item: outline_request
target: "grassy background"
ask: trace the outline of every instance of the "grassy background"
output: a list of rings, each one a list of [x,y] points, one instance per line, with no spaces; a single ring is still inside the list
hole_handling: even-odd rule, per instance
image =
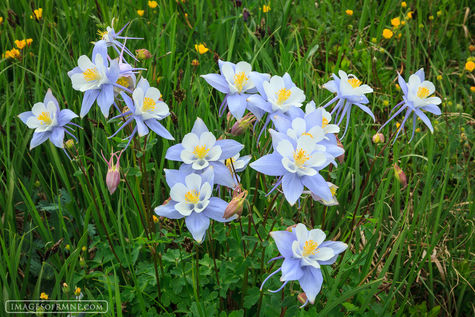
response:
[[[407,8],[402,8],[399,1],[283,1],[243,1],[240,7],[233,6],[234,1],[158,1],[158,8],[150,9],[145,1],[45,1],[5,0],[0,5],[0,45],[2,53],[14,47],[15,39],[32,38],[33,42],[19,60],[0,60],[0,211],[0,299],[38,299],[42,291],[52,299],[69,299],[74,297],[61,286],[80,287],[86,299],[106,299],[112,309],[108,315],[138,315],[175,314],[205,316],[271,316],[280,314],[288,316],[387,315],[461,316],[474,314],[473,266],[473,95],[469,87],[475,85],[473,75],[464,69],[472,39],[473,21],[468,1],[407,1]],[[164,162],[164,152],[173,143],[153,136],[133,143],[121,159],[122,172],[127,175],[112,197],[105,186],[106,166],[99,154],[120,148],[125,132],[110,141],[106,137],[118,128],[121,121],[107,122],[96,107],[80,123],[76,159],[71,161],[50,143],[28,150],[32,132],[15,116],[30,109],[50,87],[62,106],[79,113],[83,94],[73,90],[66,72],[75,67],[79,55],[90,55],[98,29],[104,30],[114,16],[118,19],[116,30],[130,20],[126,35],[145,38],[126,42],[130,49],[147,48],[154,57],[136,65],[149,69],[141,74],[159,89],[174,115],[163,121],[178,141],[189,131],[197,115],[218,135],[225,134],[231,124],[216,115],[223,95],[209,87],[198,75],[217,72],[216,60],[247,61],[258,71],[281,75],[287,71],[310,100],[322,105],[331,95],[321,87],[338,68],[351,72],[375,89],[369,100],[378,122],[374,123],[361,111],[353,111],[350,130],[343,142],[346,151],[344,164],[324,175],[338,185],[339,206],[327,208],[304,198],[300,207],[290,207],[279,195],[263,196],[273,181],[272,177],[256,179],[256,173],[248,168],[242,175],[243,186],[251,192],[240,222],[211,225],[204,244],[195,246],[182,222],[164,220],[144,231],[141,214],[150,222],[151,210],[169,196],[162,169],[179,167],[175,162]],[[272,228],[281,230],[297,221],[325,229],[329,238],[342,240],[351,245],[336,266],[323,268],[325,283],[314,305],[299,311],[297,282],[286,287],[283,294],[259,293],[259,286],[266,275],[277,268],[264,262],[279,253],[268,233]],[[423,66],[428,79],[434,82],[443,101],[441,117],[429,115],[436,129],[433,135],[423,125],[410,145],[406,134],[378,156],[382,146],[371,143],[371,137],[388,116],[391,108],[402,98],[395,84],[397,70],[407,77]],[[266,151],[264,138],[259,147],[251,130],[236,139],[246,145],[241,154],[251,154],[255,160]],[[383,28],[391,28],[390,19],[399,16],[403,20],[409,10],[415,13],[389,40],[382,38]],[[408,186],[403,189],[394,177],[393,164],[398,164],[408,177]],[[193,45],[204,42],[211,51],[199,56]],[[29,18],[34,8],[43,7],[43,17],[38,21]],[[275,290],[280,285],[276,276],[265,286]],[[394,123],[383,131],[387,139],[396,128]],[[243,19],[243,7],[252,14],[246,23]],[[272,9],[265,14],[260,8],[267,3]],[[347,8],[355,11],[352,16],[344,14]],[[142,18],[136,14],[139,9],[146,10]],[[199,66],[192,66],[192,59],[199,60]],[[116,255],[110,250],[108,234]]]

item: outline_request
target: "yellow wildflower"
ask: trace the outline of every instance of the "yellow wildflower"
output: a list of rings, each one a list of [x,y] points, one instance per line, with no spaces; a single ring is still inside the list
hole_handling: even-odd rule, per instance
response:
[[[0,26],[3,22],[3,17],[0,17]]]
[[[429,20],[432,20],[430,21],[434,20],[434,16],[430,15],[432,16],[429,16]]]
[[[81,294],[81,288],[77,287],[76,288],[74,292],[75,295],[78,296]]]
[[[402,22],[401,20],[401,24],[403,27],[406,23],[406,22],[404,19]]]
[[[195,44],[195,48],[198,53],[200,54],[204,54],[210,50],[203,44],[201,43],[199,44]]]
[[[465,69],[470,72],[472,72],[475,68],[475,63],[472,61],[468,61],[465,65]]]
[[[86,246],[83,246],[82,249],[83,253],[84,252],[87,250]]]
[[[191,63],[193,67],[194,66],[199,66],[200,63],[199,62],[197,59],[193,59]]]
[[[22,49],[26,46],[27,42],[26,44],[26,40],[16,40],[14,41],[16,46],[21,50]]]
[[[420,128],[416,128],[415,132],[420,132],[422,130]]]
[[[471,45],[470,44],[469,49],[471,52],[474,51],[475,51],[475,45]]]
[[[20,51],[18,49],[14,48],[10,49],[12,50],[7,50],[4,55],[4,58],[13,58],[13,59],[21,57],[20,56]]]
[[[154,214],[153,216],[153,221],[154,223],[158,223],[159,220],[158,217],[157,218]]]
[[[43,9],[41,8],[36,9],[34,10],[34,14],[36,19],[39,20],[42,18]]]
[[[45,293],[43,291],[40,295],[40,299],[45,300],[46,300],[50,297]]]
[[[148,6],[153,9],[154,7],[155,9],[158,5],[157,1],[148,1]]]
[[[471,92],[474,93],[475,93],[475,86],[471,86],[470,89]]]
[[[437,12],[437,17],[440,17],[442,15],[442,11],[440,10],[438,11]]]
[[[137,10],[137,14],[140,16],[143,16],[144,14],[144,10]]]
[[[408,20],[409,19],[413,19],[412,18],[413,11],[409,11],[406,16]]]
[[[33,39],[29,38],[25,40],[27,41],[26,42],[27,46],[30,46],[33,41]]]
[[[263,13],[266,13],[270,11],[271,9],[270,5],[263,5],[262,9]]]
[[[389,107],[389,101],[388,100],[384,100],[383,102],[383,106],[387,107],[388,105]]]
[[[399,27],[401,22],[399,17],[398,17],[391,19],[391,23],[395,29],[396,28]]]
[[[396,84],[396,88],[398,91],[401,90],[400,86],[398,85],[400,84]]]
[[[345,12],[347,15],[352,16],[353,14],[353,10],[349,9],[348,8]]]
[[[404,0],[402,3],[401,1],[401,6],[402,8],[406,8],[407,6],[407,4]]]
[[[392,38],[393,34],[394,34],[391,30],[386,28],[387,29],[384,29],[382,34],[385,39],[389,39]]]
[[[443,75],[438,75],[437,78],[437,80],[441,81],[443,77],[441,76]]]

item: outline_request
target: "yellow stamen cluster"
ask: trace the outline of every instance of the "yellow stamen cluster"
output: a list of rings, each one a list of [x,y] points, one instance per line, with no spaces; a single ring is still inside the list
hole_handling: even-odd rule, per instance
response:
[[[294,154],[293,156],[295,163],[298,167],[302,167],[305,163],[307,161],[311,158],[310,157],[305,150],[301,149],[298,149]]]
[[[109,32],[105,31],[98,30],[97,32],[101,39],[103,39],[105,35],[109,34],[107,33]]]
[[[230,159],[226,159],[225,162],[227,167],[231,173],[231,174],[235,174],[233,172],[233,168],[234,164],[236,161],[236,159],[232,158],[228,158]]]
[[[42,121],[41,124],[44,125],[48,125],[52,123],[52,119],[51,118],[49,112],[43,112],[36,118],[40,121]]]
[[[336,186],[332,186],[331,188],[330,186],[330,189],[332,196],[336,196],[335,195],[337,191],[337,187]]]
[[[287,100],[291,95],[291,91],[289,89],[283,88],[276,93],[276,94],[278,98],[277,101],[278,104],[281,104]]]
[[[312,139],[313,137],[313,135],[307,132],[303,133],[302,132],[302,136],[306,135],[311,137]]]
[[[322,120],[322,128],[325,128],[328,124],[329,122],[327,121],[329,120],[323,117]]]
[[[354,88],[356,88],[360,86],[362,82],[356,78],[352,78],[348,79],[349,84]]]
[[[129,82],[127,78],[125,77],[120,77],[116,82],[117,84],[127,88],[129,84]]]
[[[191,190],[193,191],[188,191],[185,195],[185,200],[190,203],[195,204],[199,202],[199,197],[200,193],[195,190]]]
[[[145,97],[143,103],[143,108],[142,106],[143,111],[154,111],[155,109],[155,105],[156,105],[155,101],[151,98],[147,97]]]
[[[99,72],[98,74],[97,68],[90,68],[85,71],[84,71],[83,75],[85,80],[88,81],[98,80],[100,77]]]
[[[304,246],[302,255],[305,256],[314,255],[318,252],[317,247],[318,249],[318,243],[317,243],[312,240],[307,240],[309,241],[306,241]]]
[[[426,98],[427,96],[428,98],[429,93],[429,89],[428,89],[424,87],[419,87],[418,91],[417,92],[417,96],[422,99]]]
[[[206,147],[206,145],[201,146],[197,145],[194,149],[193,154],[195,154],[197,158],[202,159],[206,156],[210,149]]]
[[[248,78],[244,72],[239,72],[234,75],[234,83],[239,93],[240,92],[241,92],[248,80]]]

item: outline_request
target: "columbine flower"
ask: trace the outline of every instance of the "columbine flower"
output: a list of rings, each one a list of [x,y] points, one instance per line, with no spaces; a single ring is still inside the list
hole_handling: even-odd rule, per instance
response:
[[[165,170],[167,183],[170,187],[170,194],[171,200],[165,204],[155,208],[155,213],[159,216],[166,217],[172,219],[179,219],[185,217],[185,224],[195,240],[199,243],[203,241],[211,219],[221,222],[225,222],[233,220],[236,216],[227,219],[223,218],[224,212],[228,204],[223,200],[216,197],[212,197],[212,192],[214,183],[213,176],[214,173],[212,167],[200,175],[194,173],[188,174],[183,167],[178,170]]]
[[[332,195],[332,199],[328,201],[316,195],[311,192],[309,192],[314,200],[319,202],[326,206],[334,206],[339,204],[337,199],[336,197],[336,193],[338,188],[339,187],[334,184],[330,182],[327,182],[327,184],[330,189]]]
[[[264,111],[250,104],[248,104],[247,99],[251,94],[257,93],[257,86],[262,84],[262,82],[269,79],[271,75],[258,73],[253,71],[250,64],[242,61],[236,64],[219,60],[218,62],[221,74],[209,74],[200,76],[203,78],[214,88],[226,95],[219,110],[219,114],[221,117],[227,106],[233,116],[239,121],[242,117],[246,109],[252,112],[259,120],[264,113]]]
[[[31,149],[39,145],[48,139],[58,148],[64,148],[64,136],[65,132],[77,140],[74,136],[68,129],[72,129],[71,125],[76,125],[70,122],[72,119],[78,117],[75,113],[68,109],[60,110],[58,102],[51,92],[51,89],[48,89],[43,102],[35,103],[31,111],[21,113],[18,117],[31,129],[35,129],[30,145],[30,149]]]
[[[270,120],[276,119],[276,115],[293,117],[297,109],[301,107],[305,97],[304,92],[295,85],[292,81],[289,74],[285,73],[283,77],[277,76],[273,76],[269,81],[265,81],[260,85],[256,86],[260,95],[251,95],[248,99],[249,104],[257,107],[263,110],[269,114],[265,123],[259,135],[258,139],[267,126]]]
[[[281,255],[270,260],[284,259],[281,267],[269,275],[263,282],[261,286],[261,290],[268,279],[280,271],[283,271],[280,280],[285,283],[278,289],[270,292],[274,293],[279,291],[290,281],[298,280],[301,287],[306,294],[307,300],[302,307],[309,302],[313,304],[317,295],[320,291],[323,282],[323,278],[321,270],[321,265],[330,265],[335,262],[339,254],[347,249],[347,245],[339,241],[324,241],[326,237],[325,233],[319,229],[315,229],[308,231],[304,224],[299,224],[290,231],[274,231],[270,233]]]
[[[190,172],[193,171],[200,173],[208,169],[208,167],[213,166],[215,174],[214,183],[232,188],[235,184],[232,176],[227,167],[221,161],[232,157],[241,151],[244,146],[236,141],[232,140],[216,140],[215,136],[210,132],[201,118],[197,118],[191,132],[185,135],[181,144],[174,145],[167,150],[166,159],[184,162],[184,168],[187,168]]]
[[[433,128],[429,119],[423,111],[427,111],[436,115],[441,115],[441,110],[437,105],[441,104],[441,99],[438,97],[433,97],[432,95],[435,91],[435,87],[432,82],[424,80],[425,76],[423,68],[418,71],[409,77],[409,81],[406,83],[400,74],[398,74],[398,81],[402,91],[404,94],[403,101],[396,105],[393,109],[399,108],[389,120],[381,126],[378,132],[405,109],[407,109],[406,114],[399,128],[393,143],[394,143],[400,133],[403,129],[405,124],[412,112],[413,114],[413,130],[411,138],[409,142],[411,142],[414,135],[417,117],[421,119],[433,133]]]
[[[81,118],[85,116],[89,111],[96,98],[99,106],[104,116],[107,118],[109,114],[109,110],[114,101],[114,86],[119,77],[120,71],[118,62],[114,60],[111,61],[109,66],[106,43],[105,41],[99,41],[93,49],[92,62],[87,56],[83,55],[79,57],[78,62],[79,66],[68,72],[68,76],[71,78],[73,89],[85,92],[80,113]]]
[[[238,175],[236,173],[244,171],[247,166],[248,165],[251,158],[251,155],[246,155],[242,157],[241,158],[239,153],[237,153],[237,154],[230,158],[225,160],[220,161],[224,163],[232,175],[234,175],[233,179],[235,180],[235,185],[232,187],[238,186],[240,179]]]
[[[112,46],[117,53],[121,55],[121,51],[124,51],[130,56],[134,59],[137,60],[133,53],[126,47],[124,43],[119,42],[117,39],[121,39],[125,40],[130,39],[143,39],[141,38],[129,37],[119,36],[129,24],[130,22],[126,23],[119,32],[116,33],[113,26],[114,20],[112,22],[112,27],[108,26],[105,31],[98,31],[98,33],[101,37],[101,41],[104,41],[108,47]]]
[[[344,137],[348,129],[351,110],[353,105],[357,106],[372,117],[375,120],[373,113],[366,105],[369,101],[365,94],[373,92],[373,89],[367,85],[362,83],[355,75],[351,74],[347,75],[348,74],[340,69],[338,78],[335,74],[332,75],[334,79],[324,84],[323,87],[333,93],[338,94],[324,106],[324,108],[333,103],[337,102],[331,113],[332,114],[336,112],[335,121],[339,126],[345,115],[347,116],[346,128],[342,138]]]
[[[308,188],[311,192],[328,201],[332,199],[330,190],[324,178],[317,172],[326,167],[331,161],[325,151],[325,147],[316,143],[310,135],[304,135],[295,140],[282,133],[270,129],[274,149],[274,153],[266,155],[262,157],[250,164],[252,168],[264,174],[272,176],[281,176],[274,187],[274,190],[281,182],[284,195],[289,203],[293,205],[303,192],[304,186]]]
[[[126,147],[128,147],[134,135],[138,132],[139,136],[144,136],[148,134],[150,129],[160,136],[170,140],[174,140],[173,136],[166,129],[163,125],[158,122],[166,117],[170,114],[167,104],[160,100],[161,98],[161,93],[157,88],[151,87],[146,79],[142,78],[133,92],[132,98],[123,92],[120,93],[129,110],[113,118],[127,117],[127,119],[119,129],[112,135],[109,138],[114,136],[128,124],[135,120],[136,126],[131,134],[128,138],[129,140]]]
[[[101,150],[101,154],[105,162],[107,163],[108,167],[108,171],[106,175],[106,184],[111,195],[114,193],[118,186],[120,182],[120,158],[123,151],[111,153],[111,156],[109,161],[107,160]],[[116,160],[115,164],[114,162],[114,157]]]

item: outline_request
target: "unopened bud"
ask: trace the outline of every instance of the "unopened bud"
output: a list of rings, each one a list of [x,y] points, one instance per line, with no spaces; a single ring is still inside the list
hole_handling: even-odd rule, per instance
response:
[[[68,284],[64,282],[62,285],[62,291],[67,294],[68,292],[69,294],[70,289]]]
[[[297,225],[298,224],[293,224],[295,225],[292,225],[286,228],[286,231],[291,232],[292,232],[292,231]]]
[[[68,149],[72,149],[74,147],[75,141],[72,139],[68,139],[65,143],[65,147]]]
[[[192,65],[192,66],[196,67],[200,65],[199,61],[197,59],[193,59],[191,63]]]
[[[305,293],[304,292],[300,293],[297,297],[298,301],[302,304],[305,304],[307,301],[307,297]]]
[[[112,153],[111,156],[110,160],[108,161],[101,152],[103,158],[106,162],[108,165],[108,171],[106,177],[106,184],[111,195],[112,194],[113,194],[117,188],[120,182],[120,168],[119,164],[120,158],[122,151],[120,153],[118,152]],[[115,165],[114,162],[114,156],[116,159]]]
[[[78,296],[81,294],[81,288],[77,287],[76,288],[74,292],[75,295]]]
[[[394,164],[394,168],[395,176],[396,178],[403,187],[404,189],[407,185],[407,178],[405,174],[401,168],[398,165]]]
[[[385,139],[383,134],[381,133],[377,133],[373,135],[372,139],[373,143],[377,144],[379,143],[383,143]]]
[[[152,56],[150,52],[146,49],[139,49],[135,51],[137,59],[141,60],[150,59]]]
[[[235,123],[231,129],[230,133],[234,136],[237,136],[241,135],[257,120],[255,116],[251,114],[248,114],[242,118]]]
[[[80,257],[80,261],[79,262],[81,267],[83,268],[87,265],[86,264],[84,257]]]
[[[343,154],[337,157],[338,162],[341,164],[343,163],[345,156],[344,152]],[[337,142],[337,146],[343,149],[344,149],[344,147],[339,138],[337,136],[336,138]]]
[[[224,213],[223,218],[228,219],[236,214],[240,216],[242,213],[244,203],[248,194],[248,190],[244,190],[239,186],[234,190],[233,195],[233,197],[231,201],[226,208]]]

